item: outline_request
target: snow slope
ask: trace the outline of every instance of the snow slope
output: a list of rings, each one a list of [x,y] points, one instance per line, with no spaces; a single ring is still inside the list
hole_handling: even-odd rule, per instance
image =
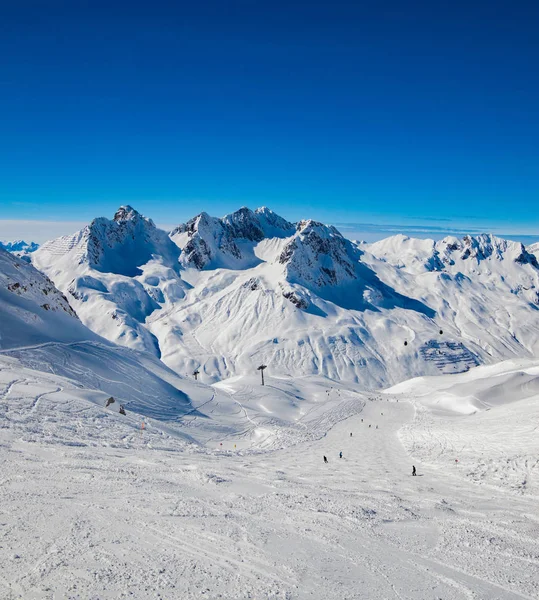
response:
[[[99,337],[81,323],[65,298],[44,275],[22,260],[0,249],[0,356],[16,358],[22,367],[66,377],[91,390],[101,390],[131,410],[163,420],[175,420],[214,395],[211,389],[180,378],[155,357],[117,346]]]
[[[328,392],[358,398],[356,414],[344,411],[349,400],[334,403],[323,419],[315,419],[323,437],[280,437],[284,449],[265,453],[234,448],[235,439],[224,432],[201,448],[167,432],[151,421],[142,432],[139,422],[99,407],[103,397],[67,385],[60,377],[21,370],[14,359],[0,359],[0,389],[1,401],[0,456],[3,465],[0,490],[0,596],[8,598],[191,599],[226,599],[269,598],[293,600],[412,599],[416,600],[529,599],[538,598],[537,490],[534,486],[478,485],[479,480],[428,445],[428,436],[438,437],[452,420],[478,417],[439,415],[440,421],[414,420],[414,399],[403,393],[359,398],[353,385]],[[322,385],[315,377],[299,382],[271,379],[269,391],[241,378],[221,384],[242,403],[270,409],[275,419],[297,409],[283,397],[294,397],[298,406]],[[521,448],[516,437],[499,435],[500,421],[476,421],[474,429],[463,427],[460,442],[469,445],[492,430],[498,433],[498,451],[491,466],[500,465]],[[416,442],[413,457],[408,456],[400,441],[402,427],[413,426]],[[460,375],[433,381],[433,388],[449,387]],[[530,405],[518,417],[533,419],[535,408]],[[519,400],[505,404],[509,412],[523,403]],[[412,461],[418,469],[418,477],[410,477]]]
[[[391,394],[401,394],[412,400],[416,410],[415,420],[401,431],[401,441],[412,455],[436,468],[447,469],[450,463],[468,478],[484,484],[507,486],[517,491],[539,493],[539,360],[513,360],[489,366],[479,367],[465,374],[441,377],[424,377],[407,381],[386,391]]]

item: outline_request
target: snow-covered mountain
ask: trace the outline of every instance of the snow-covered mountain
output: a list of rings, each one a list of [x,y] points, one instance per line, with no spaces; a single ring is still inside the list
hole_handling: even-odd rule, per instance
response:
[[[18,256],[27,262],[31,262],[30,254],[35,251],[39,248],[39,244],[32,242],[28,243],[23,240],[18,240],[14,241],[0,241],[0,247],[9,252]]]
[[[193,384],[178,377],[156,358],[115,345],[100,337],[81,323],[65,296],[59,292],[47,277],[19,258],[0,249],[0,356],[17,360],[22,367],[66,377],[91,390],[98,390],[118,398],[118,403],[129,405],[130,409],[166,419],[192,411],[191,396],[198,400],[197,394],[192,392]],[[203,397],[209,396],[207,392],[202,392]]]
[[[356,244],[344,238],[336,228],[307,219],[294,225],[264,207],[253,212],[246,207],[219,219],[202,213],[172,231],[169,237],[130,207],[120,208],[113,221],[101,218],[73,236],[49,242],[33,255],[34,264],[45,272],[69,298],[83,322],[104,337],[130,347],[151,351],[177,372],[187,374],[199,368],[205,381],[216,381],[234,375],[250,373],[262,362],[278,375],[321,374],[337,379],[360,381],[366,388],[393,384],[415,375],[460,372],[476,365],[515,356],[531,356],[539,350],[539,265],[535,256],[522,245],[487,235],[445,239],[439,242],[395,236],[374,244]]]
[[[39,244],[32,242],[28,243],[23,240],[17,240],[13,241],[0,241],[0,247],[8,251],[13,253],[18,252],[24,252],[29,253],[33,252],[39,248]]]
[[[110,340],[135,349],[148,351],[159,357],[159,345],[145,324],[147,317],[155,310],[175,303],[185,295],[185,284],[181,281],[179,261],[180,251],[164,231],[157,228],[151,220],[144,217],[127,205],[119,209],[112,220],[101,218],[95,219],[85,228],[70,236],[65,236],[44,244],[33,256],[33,264],[52,278],[55,283],[67,296],[83,322],[94,331]]]

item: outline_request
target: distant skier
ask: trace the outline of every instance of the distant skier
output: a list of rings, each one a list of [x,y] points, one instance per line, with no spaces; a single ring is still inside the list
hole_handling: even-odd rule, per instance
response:
[[[352,431],[350,434],[350,437],[352,437],[353,433],[352,435]]]
[[[343,456],[342,451],[339,453],[339,458],[341,458],[341,460]]]
[[[415,476],[416,476],[416,468],[414,465],[412,468],[412,475]]]
[[[326,456],[325,455],[323,456],[324,462],[324,463],[328,463],[328,460]]]

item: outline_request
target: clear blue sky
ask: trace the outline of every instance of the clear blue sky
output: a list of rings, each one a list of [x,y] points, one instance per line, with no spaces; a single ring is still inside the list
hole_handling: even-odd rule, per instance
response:
[[[220,216],[241,206],[267,205],[292,220],[309,216],[329,222],[435,226],[539,233],[539,2],[487,2],[273,1],[159,2],[20,0],[0,2],[0,219],[40,219],[84,221],[98,215],[111,216],[118,205],[128,202],[159,223],[175,224],[203,210]]]

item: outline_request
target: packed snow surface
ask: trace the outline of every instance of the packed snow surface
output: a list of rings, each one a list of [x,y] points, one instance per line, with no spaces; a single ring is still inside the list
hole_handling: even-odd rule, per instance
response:
[[[56,375],[28,369],[13,357],[0,357],[0,457],[2,464],[0,495],[0,597],[19,599],[215,598],[350,599],[533,599],[539,597],[539,561],[537,468],[539,413],[536,380],[539,364],[526,361],[473,370],[466,375],[416,379],[384,394],[361,394],[353,384],[343,386],[316,376],[295,380],[269,377],[265,387],[253,379],[234,378],[212,387],[231,398],[244,415],[266,414],[267,422],[245,419],[245,431],[215,430],[204,415],[185,416],[192,426],[173,424],[104,406],[106,395]],[[411,477],[412,463],[419,476]]]

